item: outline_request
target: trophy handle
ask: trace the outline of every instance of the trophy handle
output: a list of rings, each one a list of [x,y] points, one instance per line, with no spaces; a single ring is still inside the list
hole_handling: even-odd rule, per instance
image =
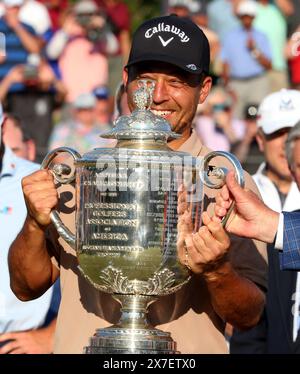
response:
[[[71,174],[71,169],[68,165],[64,164],[56,164],[50,169],[48,168],[52,160],[60,153],[69,153],[74,159],[75,163],[81,159],[81,155],[76,151],[71,148],[67,147],[59,147],[48,153],[42,162],[41,169],[51,170],[55,180],[61,184],[69,184],[73,182],[75,178],[75,171]],[[50,214],[50,218],[56,229],[58,233],[71,247],[75,249],[76,238],[74,234],[66,227],[60,218],[58,213],[56,210],[52,210]],[[62,175],[68,175],[72,174],[67,178],[62,178]]]
[[[213,158],[218,157],[223,157],[227,159],[233,166],[236,174],[236,178],[241,187],[244,187],[245,183],[244,175],[244,171],[238,159],[233,154],[223,151],[212,151],[205,156],[203,160],[203,166],[201,176],[202,181],[206,186],[210,188],[217,189],[221,188],[225,183],[225,179],[227,174],[229,170],[223,167],[218,167],[209,165],[209,163]],[[225,217],[223,217],[222,222],[223,228],[227,222],[234,207],[234,203],[233,201]],[[213,176],[220,181],[212,182],[209,178],[209,176]]]

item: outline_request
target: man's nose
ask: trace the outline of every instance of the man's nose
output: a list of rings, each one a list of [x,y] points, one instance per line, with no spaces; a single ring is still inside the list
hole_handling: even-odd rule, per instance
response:
[[[153,102],[156,104],[166,101],[168,98],[168,91],[166,82],[161,80],[157,80],[159,81],[156,81],[155,87],[153,95]]]

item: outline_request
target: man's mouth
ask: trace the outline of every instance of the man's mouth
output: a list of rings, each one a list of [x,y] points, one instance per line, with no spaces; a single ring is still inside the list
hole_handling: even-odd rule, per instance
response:
[[[172,112],[173,111],[167,110],[163,110],[151,109],[151,112],[155,115],[165,118],[169,116]]]

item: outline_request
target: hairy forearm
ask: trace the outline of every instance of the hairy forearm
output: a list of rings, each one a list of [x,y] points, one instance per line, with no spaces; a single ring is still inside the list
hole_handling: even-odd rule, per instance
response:
[[[226,262],[215,271],[204,274],[210,294],[213,306],[217,314],[225,321],[237,328],[242,330],[250,328],[256,325],[258,322],[264,307],[265,301],[265,297],[262,291],[251,281],[238,275],[234,270],[229,262]]]
[[[20,24],[13,30],[16,32],[20,39],[23,45],[29,53],[39,53],[40,49],[40,45],[37,39],[33,36]]]
[[[11,288],[18,298],[24,301],[33,299],[38,297],[48,289],[55,280],[55,276],[52,270],[52,265],[50,257],[47,251],[45,237],[43,229],[38,226],[30,217],[27,217],[24,226],[12,244],[9,253],[8,260],[10,275]]]

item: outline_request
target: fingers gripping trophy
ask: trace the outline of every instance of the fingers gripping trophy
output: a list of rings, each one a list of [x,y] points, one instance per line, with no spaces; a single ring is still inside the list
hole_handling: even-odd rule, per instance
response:
[[[170,354],[177,353],[176,343],[168,333],[155,328],[147,322],[147,307],[161,296],[174,293],[189,281],[191,275],[188,268],[180,264],[177,258],[177,252],[180,246],[184,246],[185,227],[182,223],[183,217],[189,217],[191,230],[196,232],[201,225],[201,216],[203,208],[203,187],[218,188],[223,185],[227,169],[211,166],[210,161],[217,156],[225,157],[234,167],[238,181],[243,186],[243,171],[238,161],[233,155],[223,152],[211,152],[202,160],[193,157],[186,153],[171,150],[168,146],[167,140],[181,136],[171,131],[169,122],[150,111],[155,82],[147,80],[139,80],[134,99],[137,109],[129,116],[122,116],[116,122],[114,128],[101,136],[117,139],[117,146],[111,149],[105,148],[98,148],[81,156],[74,150],[63,147],[50,152],[43,162],[42,167],[47,169],[58,154],[67,152],[73,157],[75,165],[74,173],[66,164],[55,164],[52,171],[57,182],[65,184],[75,181],[76,195],[76,234],[71,233],[61,221],[57,211],[52,211],[51,218],[60,236],[76,250],[80,269],[84,277],[97,289],[111,294],[121,305],[121,318],[117,324],[106,328],[98,329],[90,340],[90,345],[84,348],[85,353],[113,354],[117,353],[160,354]]]

